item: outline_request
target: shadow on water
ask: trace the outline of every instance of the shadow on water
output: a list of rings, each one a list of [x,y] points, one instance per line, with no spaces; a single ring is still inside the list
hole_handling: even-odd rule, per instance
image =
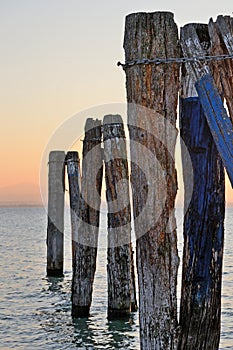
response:
[[[74,335],[74,339],[73,344],[74,342],[77,347],[79,346],[83,346],[85,344],[86,347],[93,347],[95,344],[95,335],[90,326],[90,322],[89,318],[73,318]]]
[[[48,283],[48,290],[51,292],[59,292],[62,288],[63,290],[64,277],[56,278],[58,277],[46,277],[46,279]]]
[[[136,324],[134,319],[134,315],[133,313],[129,319],[113,320],[108,321],[108,330],[111,335],[111,342],[109,345],[113,346],[110,348],[117,348],[121,349],[124,348],[128,348],[131,343],[132,345],[132,338],[134,338],[132,334],[136,326]]]
[[[41,302],[39,308],[37,308],[36,317],[44,334],[45,341],[47,345],[47,350],[57,345],[57,348],[72,349],[100,349],[121,349],[134,350],[138,349],[138,336],[137,313],[132,313],[129,317],[118,320],[107,320],[106,307],[105,303],[99,308],[93,308],[91,315],[87,318],[72,318],[71,313],[71,280],[69,275],[61,278],[47,277],[43,278],[44,284],[40,298]]]
[[[87,349],[133,349],[132,344],[132,340],[134,337],[132,333],[136,330],[136,323],[134,319],[134,314],[130,318],[126,319],[116,320],[106,321],[104,330],[102,325],[99,329],[98,320],[94,320],[94,317],[75,319],[73,319],[74,335],[74,339],[73,343],[75,343],[76,347],[81,349],[82,345]]]

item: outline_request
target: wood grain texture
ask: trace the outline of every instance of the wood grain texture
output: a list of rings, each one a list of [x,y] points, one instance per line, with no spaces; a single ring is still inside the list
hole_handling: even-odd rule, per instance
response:
[[[174,214],[174,205],[177,189],[176,172],[174,164],[174,153],[176,137],[176,116],[179,68],[176,63],[167,65],[136,65],[125,69],[128,107],[128,119],[131,147],[131,177],[133,197],[133,207],[135,223],[135,231],[137,239],[137,263],[139,290],[140,342],[142,350],[159,349],[175,349],[177,337],[177,309],[176,292],[178,261],[176,230]],[[136,59],[162,57],[179,57],[179,51],[177,27],[174,22],[172,13],[164,12],[138,13],[127,16],[125,30],[124,45],[126,62]],[[143,216],[141,221],[137,220],[142,212]],[[152,162],[157,158],[157,166]],[[143,211],[146,206],[149,210]],[[158,215],[157,221],[153,219]],[[165,180],[166,186],[162,186]]]
[[[216,55],[233,54],[233,19],[228,16],[218,16],[216,23],[211,18],[208,26],[211,40],[210,55]],[[231,119],[233,124],[233,121],[233,62],[232,58],[227,60],[219,61],[214,61],[210,62],[210,69],[216,85],[222,98],[225,98]]]
[[[107,266],[108,282],[108,318],[117,318],[126,316],[137,308],[133,259],[131,237],[131,210],[129,192],[129,179],[125,135],[123,121],[120,115],[105,115],[103,123],[104,157],[105,163],[106,196],[108,207],[108,262]]]
[[[215,144],[199,98],[189,96],[190,92],[196,90],[195,85],[196,77],[192,72],[198,68],[186,63],[182,70],[181,82],[183,98],[180,99],[180,124],[181,136],[184,143],[181,143],[185,197],[186,204],[190,195],[190,188],[194,188],[189,206],[185,208],[184,227],[184,237],[182,283],[180,318],[180,325],[181,329],[179,346],[179,350],[210,349],[218,349],[220,337],[221,291],[224,226],[225,196],[225,185],[223,165]],[[210,46],[210,39],[207,25],[191,24],[184,27],[181,33],[181,41],[182,47],[185,51],[186,42],[195,42],[195,47],[199,47],[200,54],[206,55]],[[190,169],[187,150],[192,163],[192,169]],[[190,34],[193,38],[188,40]],[[190,51],[193,46],[189,46]],[[205,79],[206,75],[200,79]],[[193,176],[189,175],[193,172]]]
[[[78,152],[74,151],[69,151],[71,152],[67,152],[66,159],[67,172],[68,176],[69,190],[70,208],[71,222],[71,227],[72,249],[72,261],[74,264],[75,252],[75,244],[78,240],[78,230],[80,219],[81,196],[81,180],[80,165],[80,161]]]
[[[192,23],[194,24],[188,24],[181,28],[180,33],[180,42],[182,50],[183,57],[193,57],[197,56],[199,57],[203,57],[208,54],[208,49],[210,45],[210,40],[208,30],[208,26],[205,24]],[[196,91],[194,83],[204,75],[209,74],[210,70],[208,66],[202,61],[194,61],[182,65],[181,95],[183,97],[183,91],[185,91],[186,96],[191,97],[197,96],[197,91]]]
[[[225,186],[223,165],[214,142],[200,102],[199,97],[181,99],[180,104],[181,108],[180,121],[181,136],[188,150],[192,161],[193,173],[193,184],[190,181],[189,171],[186,160],[183,155],[183,173],[185,192],[193,185],[193,194],[191,201],[184,218],[184,240],[182,284],[180,318],[181,336],[179,349],[190,350],[218,349],[220,337],[221,295],[222,266],[223,252],[225,197]]]
[[[101,121],[88,118],[85,127],[85,137],[83,147],[82,171],[81,186],[82,197],[80,201],[80,221],[78,229],[78,236],[75,240],[74,247],[75,254],[74,255],[73,271],[72,290],[72,313],[73,317],[85,317],[89,315],[92,298],[93,285],[96,266],[100,212],[101,196],[103,169],[103,164],[101,144],[102,134],[101,125]]]
[[[203,62],[186,63],[183,68],[182,91],[186,91],[186,95],[190,97],[196,95],[192,92],[198,90],[198,95],[203,108],[215,143],[228,173],[232,185],[233,183],[233,125],[226,112],[222,100],[225,95],[224,92],[224,83],[219,92],[211,76],[209,67]],[[207,25],[195,24],[189,24],[181,29],[181,36],[180,40],[184,56],[188,57],[197,56],[205,56],[208,52],[213,35],[210,37]],[[216,67],[212,69],[216,73]],[[220,73],[220,78],[224,78]],[[223,95],[220,96],[221,90]]]
[[[48,198],[48,215],[47,238],[47,275],[54,277],[59,277],[63,276],[64,234],[64,180],[65,158],[65,152],[61,151],[52,151],[49,155],[49,175]]]
[[[214,83],[213,78],[209,75],[205,75],[202,79],[198,80],[196,84],[196,88],[210,128],[213,138],[229,177],[232,188],[233,186],[233,125],[223,105],[221,97]]]

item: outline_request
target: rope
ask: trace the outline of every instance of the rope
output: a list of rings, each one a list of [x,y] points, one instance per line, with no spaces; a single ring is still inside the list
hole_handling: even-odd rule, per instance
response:
[[[185,63],[189,63],[201,61],[207,61],[205,62],[213,61],[217,61],[229,59],[233,59],[233,55],[229,55],[223,54],[225,55],[205,56],[188,57],[184,57],[178,58],[180,57],[172,58],[161,58],[147,59],[147,58],[132,60],[134,61],[129,61],[124,63],[118,62],[116,66],[120,66],[124,69],[136,65],[154,64],[158,65],[161,64],[178,63],[180,64]]]

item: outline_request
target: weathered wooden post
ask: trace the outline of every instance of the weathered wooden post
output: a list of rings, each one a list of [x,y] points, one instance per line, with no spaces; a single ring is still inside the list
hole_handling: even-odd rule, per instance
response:
[[[70,209],[71,219],[71,224],[72,246],[72,261],[74,264],[75,252],[75,244],[78,240],[78,230],[80,219],[81,195],[80,186],[81,188],[80,169],[80,161],[78,152],[74,151],[69,151],[71,152],[67,152],[66,159],[67,170],[69,186]]]
[[[191,63],[186,63],[182,70],[182,97],[180,101],[180,122],[181,136],[189,152],[192,163],[193,177],[190,177],[190,171],[185,155],[182,151],[183,173],[186,201],[189,190],[193,185],[193,192],[190,204],[186,211],[184,219],[184,241],[180,323],[181,330],[179,348],[185,350],[218,349],[220,336],[221,300],[221,292],[224,222],[225,200],[225,186],[223,165],[212,136],[206,118],[195,88],[195,72],[199,70],[196,62],[194,71]],[[205,56],[206,50],[210,45],[207,25],[195,24],[190,24],[181,29],[181,45],[185,56],[194,55]],[[193,178],[193,184],[189,182]]]
[[[215,143],[231,182],[233,188],[233,149],[232,145],[233,131],[233,125],[223,105],[223,102],[218,90],[210,73],[210,69],[206,63],[198,59],[189,64],[191,68],[189,73],[190,77],[196,81],[195,86],[197,92],[201,103]],[[183,31],[183,36],[181,41],[184,54],[187,57],[202,57],[206,55],[203,49],[206,45],[211,45],[205,40],[209,40],[208,30],[205,34],[204,40],[201,45],[198,38],[198,34],[196,31],[195,25],[187,25]],[[225,96],[224,89],[223,90],[224,97]]]
[[[47,275],[53,277],[63,277],[63,266],[64,226],[64,180],[65,158],[65,152],[61,151],[52,151],[49,155],[49,171],[48,206],[48,215],[47,238]]]
[[[123,121],[120,115],[105,115],[103,123],[104,157],[105,163],[106,196],[108,207],[108,262],[107,266],[108,280],[108,318],[115,318],[127,316],[131,311],[131,305],[134,312],[137,307],[134,276],[134,269],[131,238],[131,210],[129,192],[129,180],[125,136]]]
[[[125,65],[128,108],[128,118],[131,146],[131,154],[132,184],[135,224],[138,278],[139,284],[139,308],[141,349],[147,350],[154,349],[175,349],[177,341],[177,302],[176,293],[178,264],[177,239],[174,212],[174,204],[177,188],[176,172],[174,162],[174,152],[177,133],[175,128],[177,113],[178,86],[179,66],[174,62],[167,65],[163,63],[159,65],[139,63],[137,60],[158,58],[179,57],[178,34],[177,27],[173,19],[173,14],[166,12],[156,12],[154,13],[138,13],[127,16],[126,22],[124,43],[126,62],[137,61],[130,65]],[[138,217],[146,205],[147,209],[139,222]],[[153,165],[153,158],[157,158],[158,167]],[[158,215],[158,220],[154,221],[155,215]],[[141,145],[142,151],[135,144]],[[143,112],[143,106],[148,109]],[[165,181],[165,187],[161,186]]]
[[[222,160],[228,174],[231,185],[233,189],[233,149],[232,145],[233,135],[233,125],[224,107],[222,99],[216,87],[213,79],[211,75],[206,75],[197,81],[195,85],[206,117],[215,143],[219,153],[220,153]]]
[[[135,270],[134,253],[132,243],[130,243],[130,254],[131,268],[130,266],[131,272],[131,312],[136,312],[138,309],[137,298],[136,285],[135,274]]]
[[[80,200],[80,220],[78,228],[78,234],[75,238],[74,247],[73,279],[72,286],[72,313],[73,317],[85,317],[89,315],[92,298],[93,285],[96,266],[96,262],[100,214],[101,194],[103,170],[103,164],[101,144],[102,134],[101,125],[101,121],[88,118],[85,127],[85,137],[83,147],[82,174],[81,183],[81,193],[82,197]]]
[[[233,55],[233,19],[229,16],[218,16],[216,22],[210,19],[208,27],[211,40],[211,45],[209,50],[211,55]],[[210,69],[221,96],[225,97],[231,119],[233,124],[233,77],[233,63],[232,59],[217,61],[219,60],[213,60],[210,64]]]

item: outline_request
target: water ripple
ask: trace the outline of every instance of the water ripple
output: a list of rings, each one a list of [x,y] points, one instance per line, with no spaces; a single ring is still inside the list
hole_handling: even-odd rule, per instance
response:
[[[0,208],[1,235],[0,252],[0,264],[5,267],[1,270],[0,283],[0,301],[1,305],[0,316],[1,348],[5,350],[10,349],[38,349],[42,350],[59,349],[106,349],[122,349],[135,350],[139,349],[139,338],[138,313],[133,314],[128,321],[108,321],[106,317],[107,309],[106,253],[103,248],[99,251],[91,314],[90,318],[73,320],[71,316],[71,246],[69,238],[69,213],[66,223],[65,248],[65,277],[57,279],[45,277],[46,261],[46,216],[43,208]],[[226,236],[224,262],[222,306],[222,329],[220,349],[233,349],[233,240],[230,229],[233,225],[232,216],[228,212],[226,227]],[[179,250],[181,256],[182,244],[181,232],[183,228],[178,226],[179,238]],[[179,279],[182,274],[179,270]]]

